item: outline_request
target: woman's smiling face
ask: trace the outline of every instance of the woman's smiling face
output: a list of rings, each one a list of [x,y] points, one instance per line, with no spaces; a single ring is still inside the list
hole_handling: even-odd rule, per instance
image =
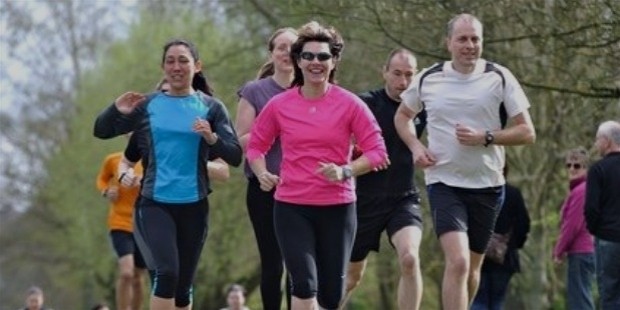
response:
[[[297,63],[302,72],[304,80],[304,84],[315,85],[319,85],[324,83],[328,83],[330,73],[335,67],[334,59],[331,55],[330,51],[329,44],[325,42],[310,41],[304,44]],[[326,56],[329,55],[329,59],[323,60],[318,60],[322,56]],[[308,56],[310,57],[302,57],[302,55]],[[307,58],[312,58],[311,60]]]

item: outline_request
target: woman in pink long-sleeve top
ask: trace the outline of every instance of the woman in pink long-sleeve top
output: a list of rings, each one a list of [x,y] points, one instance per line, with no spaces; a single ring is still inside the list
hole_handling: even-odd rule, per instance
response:
[[[326,28],[315,22],[311,22],[298,29],[299,39],[291,46],[291,57],[295,66],[295,78],[290,89],[272,98],[257,118],[252,129],[246,155],[253,171],[258,178],[263,190],[268,191],[276,186],[274,216],[276,234],[292,284],[292,309],[314,309],[319,305],[325,309],[336,309],[343,296],[346,267],[349,260],[357,224],[356,219],[354,177],[375,169],[379,169],[387,164],[386,148],[377,123],[367,106],[354,94],[332,83],[335,71],[343,46],[342,37],[332,28]],[[279,177],[266,169],[264,157],[276,138],[280,139],[282,150],[282,161]],[[362,156],[351,162],[352,138],[364,152]]]
[[[568,258],[567,279],[567,309],[594,309],[592,290],[592,283],[594,279],[594,252],[593,237],[586,228],[584,213],[587,166],[588,159],[586,150],[582,148],[568,150],[566,158],[566,166],[568,170],[570,191],[561,209],[561,220],[560,235],[553,252],[553,258],[556,263],[562,263],[564,258]]]

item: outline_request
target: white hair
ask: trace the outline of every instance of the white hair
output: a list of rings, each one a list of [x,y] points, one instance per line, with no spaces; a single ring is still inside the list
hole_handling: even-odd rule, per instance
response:
[[[604,136],[610,139],[615,145],[620,146],[620,122],[609,120],[611,121],[606,121],[600,124],[600,125],[597,132],[597,136]]]

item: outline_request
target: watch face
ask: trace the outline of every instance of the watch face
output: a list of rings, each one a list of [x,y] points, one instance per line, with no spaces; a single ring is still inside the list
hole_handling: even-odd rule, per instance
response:
[[[351,178],[352,176],[352,172],[351,168],[345,167],[343,169],[343,175],[345,179]]]

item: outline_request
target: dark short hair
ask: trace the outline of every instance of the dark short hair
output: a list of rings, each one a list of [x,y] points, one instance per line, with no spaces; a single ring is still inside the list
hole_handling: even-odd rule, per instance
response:
[[[302,71],[297,64],[304,46],[307,42],[315,42],[328,43],[330,51],[335,61],[339,60],[344,47],[344,42],[341,36],[334,27],[326,27],[315,21],[312,21],[298,28],[298,38],[291,47],[290,57],[294,65],[294,79],[290,86],[300,86],[304,84]],[[335,78],[336,66],[329,74],[329,83],[335,83]]]

